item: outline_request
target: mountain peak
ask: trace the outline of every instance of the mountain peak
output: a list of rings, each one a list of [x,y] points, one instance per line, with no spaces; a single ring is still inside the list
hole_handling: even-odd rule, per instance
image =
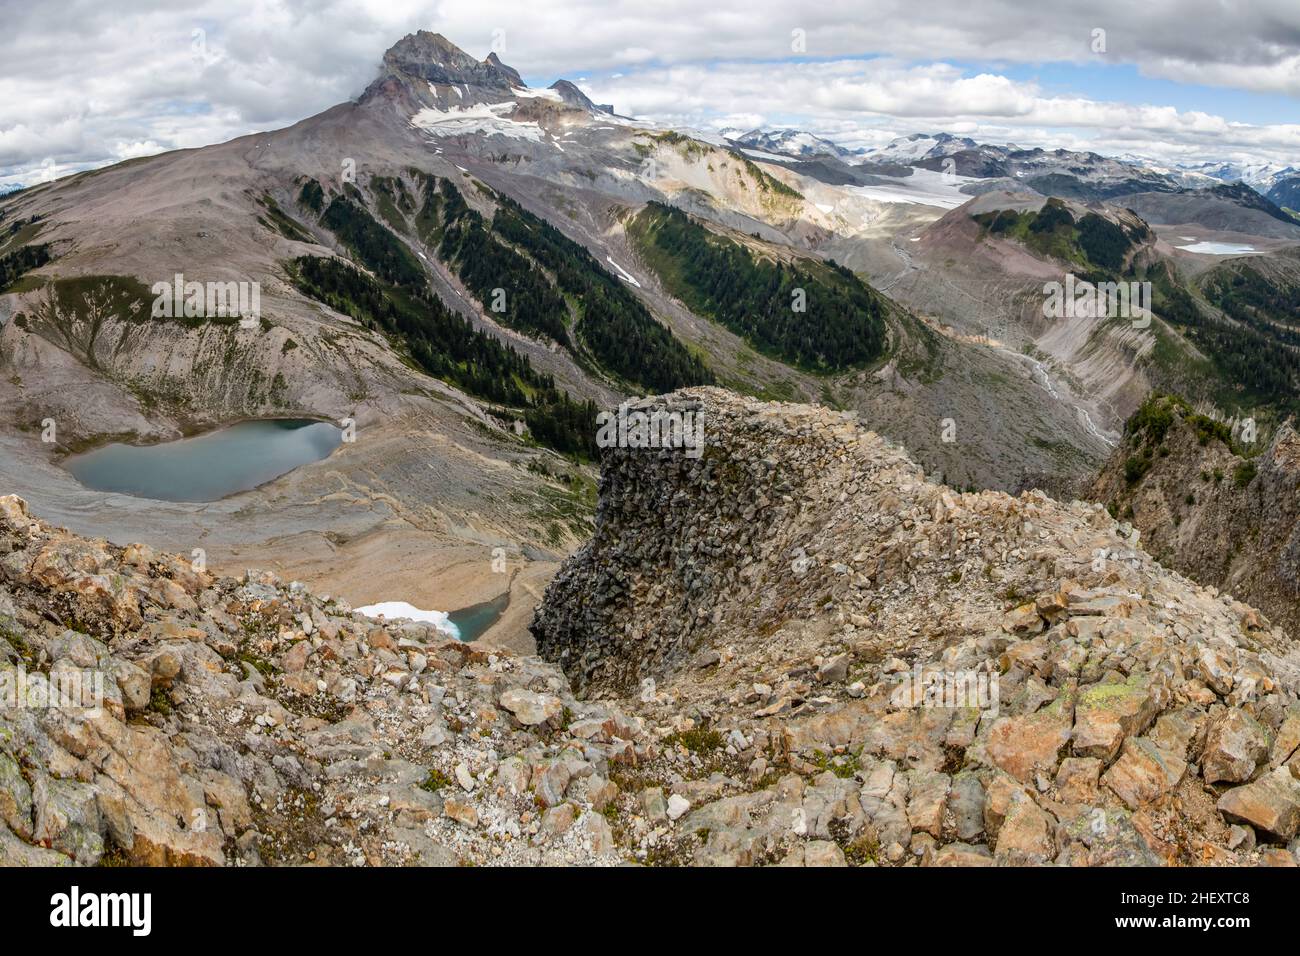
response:
[[[594,113],[598,112],[613,113],[613,106],[609,104],[595,104],[573,83],[566,79],[559,79],[551,85],[550,89],[558,93],[562,101],[572,107],[585,110]]]
[[[478,61],[440,34],[423,30],[402,38],[384,54],[383,61],[387,75],[400,74],[437,84],[463,86],[507,93],[514,87],[522,86],[523,82],[518,72],[502,63],[494,51],[484,61]]]
[[[510,80],[513,86],[520,89],[526,85],[517,71],[506,65],[500,60],[495,51],[489,53],[484,62],[484,64],[506,75]]]

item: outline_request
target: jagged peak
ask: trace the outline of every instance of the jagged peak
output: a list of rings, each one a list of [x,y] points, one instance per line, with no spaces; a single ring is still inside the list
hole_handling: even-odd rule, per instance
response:
[[[405,36],[386,51],[383,58],[385,63],[401,67],[417,62],[432,63],[448,67],[468,67],[478,64],[476,60],[441,34],[421,30]]]
[[[513,86],[518,87],[524,87],[525,83],[519,73],[513,68],[506,65],[500,60],[495,51],[489,53],[483,62],[487,65],[505,74],[511,81]]]
[[[549,88],[559,94],[561,100],[569,106],[593,112],[613,113],[613,106],[606,104],[596,104],[588,97],[573,83],[566,79],[560,79],[553,83]]]
[[[484,89],[508,94],[512,88],[522,86],[523,82],[518,72],[500,61],[495,52],[482,61],[477,60],[442,35],[428,31],[419,31],[402,38],[385,53],[383,59],[385,74],[376,83],[381,83],[396,73],[436,84],[461,86]]]
[[[503,62],[494,50],[480,62],[442,35],[427,31],[419,31],[402,38],[384,54],[382,74],[367,88],[360,101],[402,99],[411,112],[428,107],[439,109],[462,107],[475,102],[498,103],[523,97],[534,101],[540,94],[530,90],[518,71]],[[559,79],[544,98],[562,102],[565,106],[591,113],[613,113],[613,107],[594,104],[571,82]]]

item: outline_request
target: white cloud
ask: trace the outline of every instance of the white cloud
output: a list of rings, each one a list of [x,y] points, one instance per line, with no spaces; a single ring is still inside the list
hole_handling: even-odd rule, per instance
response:
[[[998,125],[1025,130],[1075,123],[1101,143],[1150,139],[1175,151],[1225,135],[1225,148],[1295,149],[1291,127],[1242,127],[1218,117],[1052,96],[1001,74],[994,64],[1128,63],[1155,77],[1300,97],[1300,5],[1291,0],[1256,0],[1250,4],[1214,0],[1095,0],[1086,5],[1067,0],[931,0],[827,0],[801,7],[782,0],[655,0],[573,0],[521,5],[517,0],[197,0],[52,0],[41,3],[0,0],[5,28],[0,43],[0,181],[17,178],[50,156],[65,168],[104,163],[139,149],[198,145],[293,122],[358,94],[374,74],[383,51],[403,34],[423,27],[441,32],[476,56],[485,56],[496,39],[504,42],[503,59],[532,78],[590,75],[604,102],[661,115],[804,115],[845,136],[873,137],[863,124],[875,118],[879,130],[911,131],[940,120],[975,131]],[[791,30],[805,34],[807,64],[774,63],[791,56]],[[1097,55],[1089,45],[1095,28],[1106,30],[1106,53]],[[945,63],[984,63],[975,76]],[[767,85],[750,83],[745,71],[766,75]],[[656,93],[649,88],[652,77],[672,84]]]
[[[991,73],[967,77],[956,67],[942,63],[917,66],[881,59],[810,63],[773,63],[663,67],[592,85],[589,95],[661,123],[720,128],[740,125],[733,118],[755,103],[763,104],[764,113],[751,115],[754,125],[781,125],[794,116],[804,126],[847,146],[878,146],[895,136],[918,131],[943,130],[987,141],[1095,150],[1104,153],[1140,152],[1173,162],[1206,159],[1234,150],[1281,162],[1293,162],[1300,149],[1300,124],[1249,125],[1199,111],[1179,111],[1171,107],[1090,100],[1084,97],[1047,95],[1034,83],[1019,83]]]

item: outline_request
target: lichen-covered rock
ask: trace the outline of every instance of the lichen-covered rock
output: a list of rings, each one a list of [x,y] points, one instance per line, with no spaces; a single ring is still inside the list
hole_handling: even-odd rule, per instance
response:
[[[1257,721],[1243,710],[1234,706],[1210,724],[1203,756],[1203,774],[1207,783],[1248,781],[1253,775],[1258,765],[1268,757],[1270,745],[1267,732]]]
[[[1158,704],[1148,688],[1146,679],[1134,674],[1128,681],[1100,682],[1081,690],[1076,708],[1072,749],[1076,756],[1095,757],[1107,763],[1116,756],[1126,737],[1142,733],[1158,712]]]

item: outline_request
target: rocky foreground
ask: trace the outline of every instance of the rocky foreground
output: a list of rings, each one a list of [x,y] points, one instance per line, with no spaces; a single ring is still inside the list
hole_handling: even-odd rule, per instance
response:
[[[902,452],[835,412],[746,400],[701,388],[646,403],[704,416],[706,449],[698,460],[671,449],[609,449],[604,464],[596,535],[557,576],[533,625],[543,659],[486,653],[417,623],[378,623],[268,574],[216,579],[182,558],[77,537],[36,520],[16,497],[0,499],[0,677],[26,695],[0,700],[0,864],[721,864],[725,865],[1296,864],[1300,841],[1300,654],[1257,611],[1156,565],[1099,506],[1057,503],[1041,495],[959,494],[928,481]]]
[[[607,780],[616,767],[644,759],[653,746],[637,721],[612,707],[576,702],[559,670],[538,660],[489,654],[448,638],[429,625],[401,622],[380,626],[332,601],[254,571],[240,581],[214,578],[182,559],[135,545],[124,549],[74,536],[32,519],[21,499],[0,497],[0,652],[10,688],[23,682],[24,698],[0,700],[0,864],[335,865],[592,864],[621,860],[604,810],[617,788]]]

